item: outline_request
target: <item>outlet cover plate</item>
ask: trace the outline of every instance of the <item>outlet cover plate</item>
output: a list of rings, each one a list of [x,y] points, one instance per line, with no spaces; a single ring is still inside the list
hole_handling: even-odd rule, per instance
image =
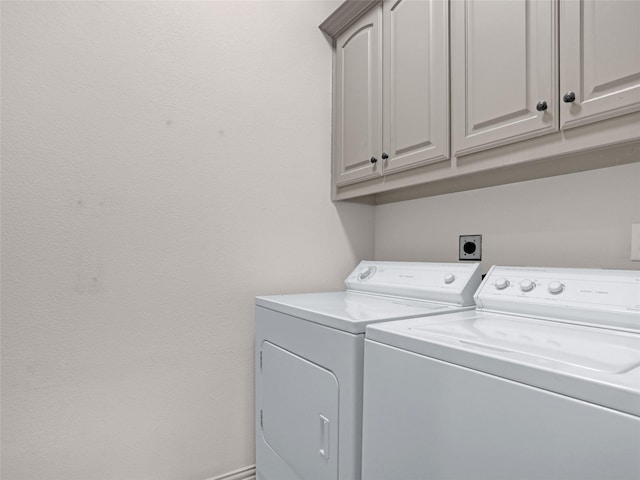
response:
[[[640,261],[640,223],[635,223],[637,224],[632,224],[631,243],[631,261]]]
[[[459,260],[464,261],[470,260],[471,261],[480,261],[482,258],[482,235],[459,235]]]

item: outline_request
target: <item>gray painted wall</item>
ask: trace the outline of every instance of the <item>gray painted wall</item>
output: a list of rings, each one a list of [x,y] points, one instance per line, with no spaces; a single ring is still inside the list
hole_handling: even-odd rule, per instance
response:
[[[331,46],[316,27],[337,6],[337,2],[4,2],[2,7],[2,479],[205,479],[254,463],[253,386],[253,299],[256,294],[337,289],[360,258],[373,258],[373,207],[358,205],[333,205],[330,199]]]
[[[492,264],[507,265],[608,268],[619,269],[640,269],[640,262],[631,262],[631,224],[640,222],[640,163],[450,194],[378,206],[375,215],[376,258],[380,260],[443,261],[458,261],[458,236],[462,234],[483,234],[482,265],[485,273]]]

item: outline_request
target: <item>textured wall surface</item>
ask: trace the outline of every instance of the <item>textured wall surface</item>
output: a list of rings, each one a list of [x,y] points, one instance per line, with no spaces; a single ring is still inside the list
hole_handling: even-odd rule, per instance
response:
[[[329,196],[331,46],[316,27],[340,2],[250,2],[3,2],[2,18],[2,478],[7,480],[54,479],[207,479],[253,463],[253,297],[258,294],[337,289],[358,260],[373,257],[373,207],[358,205],[332,205]]]
[[[598,170],[384,205],[376,207],[376,259],[386,259],[440,261],[458,261],[458,236],[462,234],[483,234],[482,264],[485,273],[492,264],[507,265],[640,269],[640,262],[630,261],[631,224],[640,222],[640,163]]]

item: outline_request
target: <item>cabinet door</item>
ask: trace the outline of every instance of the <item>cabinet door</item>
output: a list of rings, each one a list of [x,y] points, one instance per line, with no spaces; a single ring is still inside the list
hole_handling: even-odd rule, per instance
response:
[[[561,5],[560,15],[561,27],[561,57],[560,74],[561,94],[575,92],[575,100],[571,103],[561,102],[561,115],[562,129],[640,110],[640,2],[636,0],[616,0],[604,1],[582,0],[565,0]]]
[[[382,167],[380,156],[382,152],[381,113],[382,94],[381,89],[382,74],[381,69],[381,7],[376,7],[336,38],[335,93],[335,113],[334,176],[337,187],[381,175]],[[376,163],[372,163],[371,157],[377,159]]]
[[[337,379],[333,373],[269,342],[263,342],[261,349],[262,358],[260,404],[261,431],[265,441],[301,478],[333,480],[338,478],[338,423],[339,387]]]
[[[449,159],[448,62],[448,6],[446,0],[386,0],[383,7],[383,151],[389,155],[383,166],[386,173]]]
[[[457,155],[470,153],[557,131],[558,126],[557,40],[557,18],[555,4],[552,0],[456,0],[451,2],[452,82],[452,104],[454,147]],[[546,109],[538,112],[537,105],[546,101]]]

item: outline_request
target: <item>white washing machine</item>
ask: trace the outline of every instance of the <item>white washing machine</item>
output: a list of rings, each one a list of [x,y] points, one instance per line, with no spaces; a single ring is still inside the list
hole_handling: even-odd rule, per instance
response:
[[[477,309],[473,311],[373,325],[366,331],[363,421],[363,479],[599,479],[640,479],[640,271],[492,267],[475,295]]]
[[[362,371],[365,326],[369,324],[388,320],[439,314],[474,308],[473,295],[481,280],[479,264],[376,262],[363,261],[345,280],[347,291],[256,297],[256,466],[258,478],[272,480],[303,479],[359,479],[361,471]]]

